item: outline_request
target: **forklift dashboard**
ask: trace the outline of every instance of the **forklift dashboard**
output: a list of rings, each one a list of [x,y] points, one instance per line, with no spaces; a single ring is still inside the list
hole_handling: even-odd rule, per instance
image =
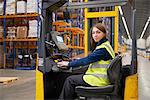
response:
[[[45,67],[44,69],[44,65],[39,66],[39,69],[40,71],[45,73],[53,71],[51,72],[67,72],[69,71],[70,73],[70,69],[64,69],[66,70],[59,68],[58,69],[57,62],[64,61],[71,61],[71,59],[67,56],[68,54],[68,48],[64,42],[63,37],[60,35],[62,34],[56,31],[52,31],[50,32],[51,40],[47,41],[45,41],[46,53],[47,55],[46,56],[45,63],[46,61]],[[41,60],[41,63],[45,62],[43,61],[45,60]]]
[[[60,59],[66,61],[70,61],[71,59],[69,57],[62,54],[55,54],[50,57],[50,58],[54,60],[56,60]]]
[[[52,41],[54,41],[59,50],[65,50],[63,51],[68,50],[68,48],[64,42],[63,37],[61,35],[60,37],[60,33],[56,31],[52,31],[51,33],[52,39]]]
[[[57,41],[63,43],[64,43],[63,38],[60,36],[56,36]]]

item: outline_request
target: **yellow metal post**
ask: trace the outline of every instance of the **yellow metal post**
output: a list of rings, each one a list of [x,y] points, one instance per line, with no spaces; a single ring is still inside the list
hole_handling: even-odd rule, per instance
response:
[[[119,19],[118,15],[119,17],[118,10],[118,6],[116,6],[114,11],[110,11],[98,12],[88,12],[88,10],[89,9],[85,8],[85,21],[84,25],[85,37],[84,36],[85,42],[85,46],[84,53],[86,57],[88,54],[88,40],[89,42],[88,37],[88,18],[92,18],[105,17],[114,17],[114,21],[115,19],[114,24],[114,49],[115,53],[118,53],[118,26],[119,28],[118,23],[119,23],[118,20],[119,20],[118,17]],[[88,0],[85,0],[85,2],[88,2]]]
[[[44,88],[43,81],[44,83],[43,78],[43,73],[42,73],[39,71],[38,71],[37,67],[38,69],[38,55],[37,53],[36,67],[36,100],[44,100]]]
[[[84,27],[84,33],[85,31],[84,36],[84,43],[85,41],[84,47],[85,47],[84,51],[84,55],[87,56],[88,54],[88,22],[87,15],[88,9],[86,7],[84,10],[85,14],[85,18]],[[85,0],[85,2],[88,2],[88,0]]]
[[[85,17],[89,18],[93,18],[106,17],[112,17],[117,16],[117,15],[116,11],[105,11],[103,12],[87,12],[87,16]]]
[[[44,90],[43,81],[44,83],[43,78],[43,74],[39,71],[36,69],[36,100],[44,100]]]
[[[118,19],[119,21],[118,17],[119,19],[118,14],[118,6],[115,7],[115,14],[116,12],[115,16],[114,20],[115,19],[114,23],[115,21],[114,26],[115,29],[114,30],[114,49],[115,53],[118,53]]]

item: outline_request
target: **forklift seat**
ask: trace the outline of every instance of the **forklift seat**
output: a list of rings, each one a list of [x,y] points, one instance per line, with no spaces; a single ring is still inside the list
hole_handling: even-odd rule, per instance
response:
[[[91,98],[96,98],[108,100],[112,99],[113,100],[121,100],[119,99],[118,99],[120,94],[118,93],[121,93],[121,89],[120,84],[121,86],[120,82],[121,84],[121,73],[122,61],[122,57],[119,55],[117,55],[111,62],[109,65],[109,67],[107,71],[108,77],[111,84],[106,86],[93,87],[91,86],[92,87],[81,86],[77,86],[75,89],[76,92],[79,97],[79,99],[81,98],[84,99],[82,98],[86,99]]]

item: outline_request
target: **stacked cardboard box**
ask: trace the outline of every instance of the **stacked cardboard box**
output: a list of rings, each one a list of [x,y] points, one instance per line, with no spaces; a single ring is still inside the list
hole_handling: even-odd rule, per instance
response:
[[[42,6],[42,0],[39,0],[39,5],[38,4],[37,0],[27,0],[27,13],[35,13],[35,12],[38,13],[38,9],[39,9],[39,14],[41,14],[41,10],[42,8],[41,7]],[[39,6],[39,7],[38,7]]]
[[[16,5],[15,0],[7,0],[6,5],[6,14],[15,14],[15,9],[16,11],[15,7]]]
[[[27,2],[23,0],[21,1],[17,1],[17,4],[15,1],[17,0],[7,0],[6,5],[6,14],[10,14],[21,13],[27,13],[25,12],[30,13],[35,13],[36,12],[37,14],[38,10],[38,4],[37,0],[27,0]],[[4,5],[3,1],[0,1],[0,15],[3,15],[3,5]],[[41,2],[39,2],[39,6],[41,9],[42,4],[42,0],[38,0]],[[39,11],[40,15],[41,14],[41,10],[40,8]]]
[[[27,13],[30,13],[37,12],[37,7],[38,9],[37,4],[37,0],[27,0]]]
[[[36,20],[31,20],[33,21],[29,21],[29,30],[28,37],[37,37],[37,29],[38,21]]]
[[[144,56],[146,56],[146,51],[145,53],[146,47],[146,40],[144,39],[137,39],[137,45],[138,51],[137,49],[137,54]]]
[[[20,26],[18,27],[17,28],[17,38],[26,38],[27,36],[27,27],[25,26]]]
[[[17,13],[26,13],[26,2],[24,1],[17,1]]]
[[[3,15],[3,4],[5,3],[1,2],[0,3],[0,15]]]
[[[149,35],[146,40],[146,48],[149,48],[150,49],[150,35]],[[150,34],[150,33],[149,32],[149,34]],[[149,50],[149,51],[150,51],[150,50]]]
[[[16,35],[16,27],[8,27],[7,36],[7,38],[15,38],[16,37],[15,33]]]
[[[4,37],[3,36],[3,28],[4,27],[0,26],[0,38]]]

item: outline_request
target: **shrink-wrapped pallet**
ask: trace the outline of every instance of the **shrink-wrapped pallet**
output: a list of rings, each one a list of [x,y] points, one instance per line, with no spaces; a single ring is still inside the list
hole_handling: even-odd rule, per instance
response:
[[[132,39],[127,39],[125,42],[127,46],[127,49],[131,50],[132,48]]]
[[[150,34],[146,40],[146,47],[150,49]]]
[[[137,48],[144,49],[146,48],[146,40],[144,39],[138,39],[137,42]]]
[[[15,0],[7,0],[6,5],[6,14],[15,14],[15,9],[16,11],[15,7],[16,5]]]
[[[27,13],[34,13],[38,11],[37,8],[38,8],[37,4],[37,0],[27,0]]]
[[[144,56],[146,56],[146,51],[145,53],[146,47],[146,40],[144,39],[138,39],[137,42],[137,49],[138,47],[137,52],[138,54]]]
[[[37,13],[41,14],[41,10],[42,8],[41,9],[42,4],[42,0],[39,0],[39,5],[37,1],[38,0],[27,0],[27,13]]]
[[[37,37],[37,31],[38,21],[36,20],[31,20],[33,21],[29,21],[29,30],[28,37]]]
[[[37,37],[37,27],[33,26],[34,27],[30,27],[29,30],[28,37]]]
[[[24,1],[17,1],[17,13],[26,13],[26,2]]]
[[[0,15],[3,15],[3,7],[4,3],[2,2],[0,2]]]
[[[7,38],[15,38],[16,36],[16,27],[8,27],[7,30]]]

